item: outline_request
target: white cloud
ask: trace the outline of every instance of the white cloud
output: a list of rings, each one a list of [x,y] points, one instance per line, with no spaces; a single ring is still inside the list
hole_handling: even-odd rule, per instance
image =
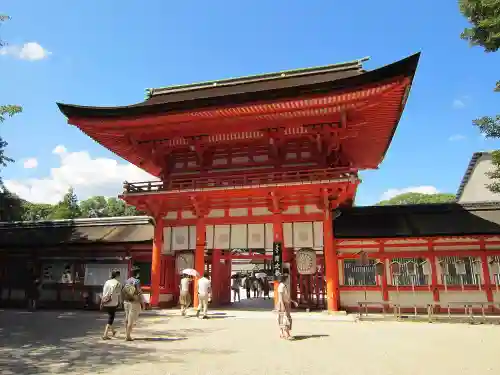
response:
[[[33,61],[40,60],[47,58],[51,53],[36,42],[29,42],[22,45],[9,45],[1,49],[0,50],[0,55],[7,55],[23,60]]]
[[[464,135],[460,134],[456,134],[451,136],[447,139],[452,142],[464,140],[467,138]]]
[[[464,108],[465,106],[465,102],[461,99],[455,99],[452,104],[453,108],[458,109]]]
[[[65,146],[61,145],[57,145],[52,151],[52,153],[57,155],[59,154],[63,154],[67,152]]]
[[[432,186],[416,186],[414,187],[410,187],[399,189],[390,189],[383,193],[380,198],[380,201],[390,199],[398,195],[411,192],[425,194],[436,194],[440,192],[436,187]]]
[[[37,167],[38,165],[38,160],[35,158],[28,158],[24,160],[23,165],[25,169],[32,169]]]
[[[50,174],[44,177],[21,180],[4,180],[5,186],[11,191],[16,193],[22,198],[32,202],[41,203],[58,203],[70,187],[74,188],[78,198],[82,200],[95,195],[116,196],[122,192],[122,185],[124,180],[132,182],[154,180],[155,178],[137,167],[129,163],[120,163],[113,159],[105,158],[92,158],[87,151],[69,152],[64,146],[59,145],[52,151],[60,157],[60,166],[51,169]]]

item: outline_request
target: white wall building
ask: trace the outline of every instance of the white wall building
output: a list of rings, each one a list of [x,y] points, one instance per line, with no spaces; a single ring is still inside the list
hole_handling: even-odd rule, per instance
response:
[[[473,155],[457,192],[457,199],[458,203],[491,202],[496,202],[500,201],[500,194],[491,192],[487,186],[493,181],[488,177],[487,172],[493,171],[492,156],[491,152],[476,152]]]

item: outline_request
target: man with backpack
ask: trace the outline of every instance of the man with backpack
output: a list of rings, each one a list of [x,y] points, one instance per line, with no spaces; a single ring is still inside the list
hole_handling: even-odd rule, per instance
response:
[[[131,333],[134,326],[138,319],[141,309],[144,309],[144,301],[141,288],[140,289],[139,272],[137,269],[133,271],[133,277],[131,277],[126,281],[124,286],[122,290],[122,296],[124,303],[125,318],[126,330],[126,341],[132,341]]]

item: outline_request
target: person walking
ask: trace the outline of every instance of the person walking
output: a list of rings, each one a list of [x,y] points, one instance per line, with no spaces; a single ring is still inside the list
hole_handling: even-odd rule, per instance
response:
[[[252,285],[253,297],[255,298],[259,297],[259,280],[257,277],[253,276],[252,277]]]
[[[292,339],[291,333],[292,327],[291,304],[298,306],[297,302],[291,300],[290,295],[288,288],[286,284],[288,275],[284,274],[279,277],[278,296],[276,309],[278,312],[278,323],[280,331],[280,338],[288,339],[288,340]]]
[[[125,318],[126,332],[126,341],[133,341],[131,335],[133,328],[136,323],[141,312],[145,307],[142,291],[140,286],[139,275],[139,271],[134,269],[133,277],[131,277],[126,281],[124,286],[122,289],[122,297],[124,301]]]
[[[41,284],[39,276],[36,275],[35,271],[33,271],[29,274],[28,278],[26,290],[26,294],[28,301],[28,309],[33,311],[37,309],[38,302],[40,294]]]
[[[121,289],[121,285],[119,281],[120,271],[113,271],[109,280],[106,281],[103,287],[101,302],[101,309],[107,312],[108,318],[102,338],[104,340],[110,340],[109,334],[111,331],[113,338],[116,334],[116,330],[112,327],[114,322],[117,309],[120,303]]]
[[[247,299],[250,299],[251,297],[251,293],[250,293],[252,285],[252,281],[250,275],[247,275],[245,278],[244,284],[246,291],[246,295]]]
[[[211,294],[211,283],[208,272],[205,272],[203,277],[198,280],[198,286],[197,290],[198,296],[198,304],[196,316],[199,317],[201,311],[203,313],[202,318],[205,319],[207,318],[208,306]]]
[[[188,275],[184,275],[180,282],[180,296],[179,300],[181,308],[181,314],[182,316],[186,316],[187,309],[188,309],[191,303],[191,296],[190,289],[191,277]]]
[[[270,289],[269,280],[267,277],[267,276],[262,279],[262,287],[264,299],[270,299]]]
[[[241,283],[240,285],[240,280],[239,276],[234,276],[232,279],[232,283],[231,288],[233,292],[233,302],[237,302],[236,301],[240,302],[240,289]]]

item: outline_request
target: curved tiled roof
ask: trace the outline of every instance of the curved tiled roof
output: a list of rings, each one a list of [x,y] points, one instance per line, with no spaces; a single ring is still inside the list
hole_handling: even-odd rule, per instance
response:
[[[142,217],[121,217],[47,221],[25,222],[0,223],[0,248],[15,247],[33,247],[56,246],[64,244],[80,244],[99,243],[103,244],[124,243],[141,243],[153,241],[153,219],[146,216]]]
[[[390,206],[378,206],[356,207],[344,210],[334,223],[335,236],[341,238],[425,237],[494,234],[500,234],[500,202],[483,202],[479,203],[460,204],[456,203]]]

